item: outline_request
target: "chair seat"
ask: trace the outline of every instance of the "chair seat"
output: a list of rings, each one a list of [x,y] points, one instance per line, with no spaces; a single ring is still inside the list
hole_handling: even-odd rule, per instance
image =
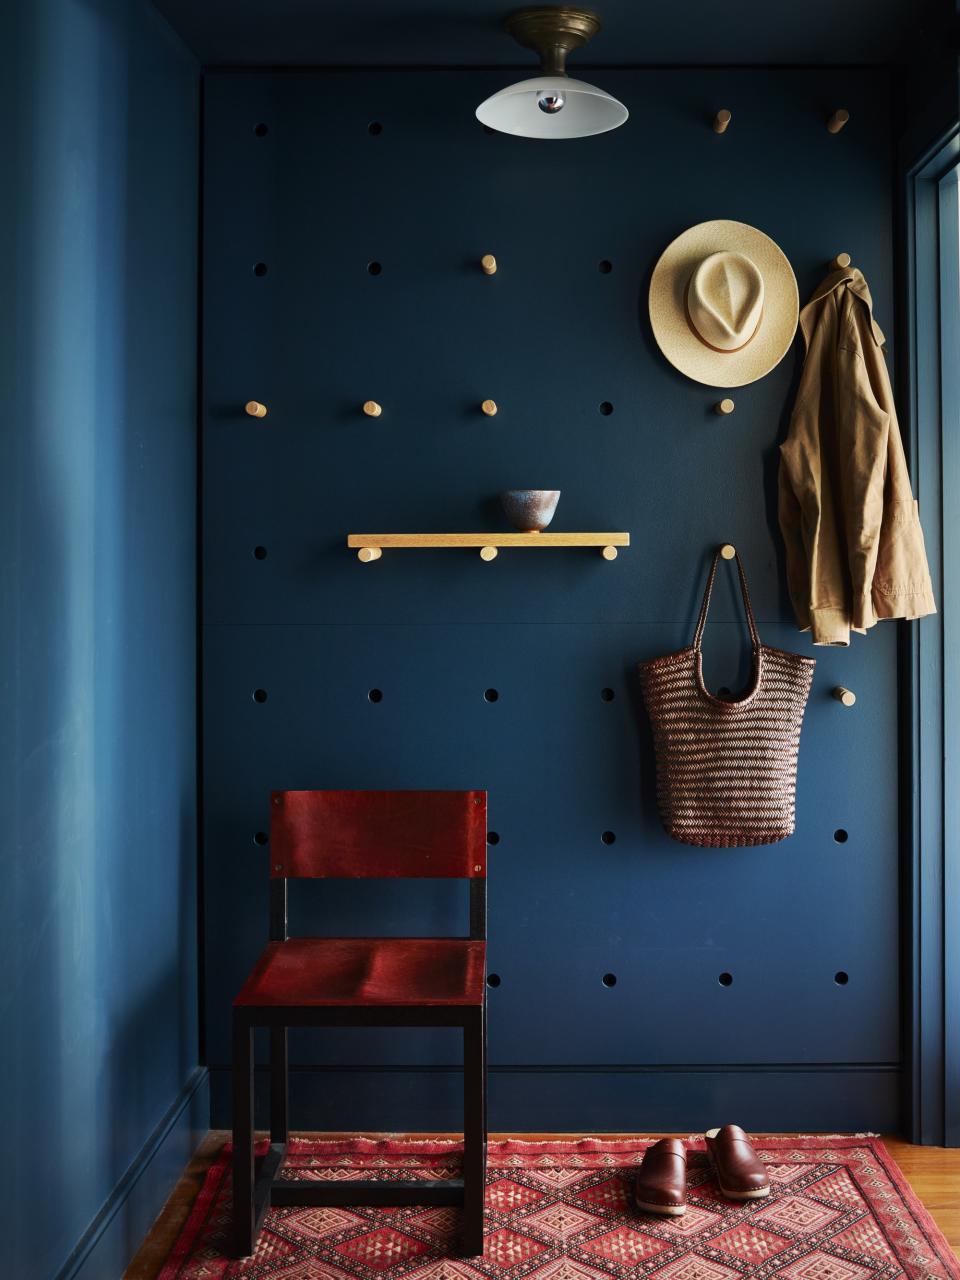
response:
[[[268,943],[234,1003],[238,1006],[254,1007],[301,1006],[406,1006],[482,1005],[485,982],[485,942],[450,938],[298,938]]]

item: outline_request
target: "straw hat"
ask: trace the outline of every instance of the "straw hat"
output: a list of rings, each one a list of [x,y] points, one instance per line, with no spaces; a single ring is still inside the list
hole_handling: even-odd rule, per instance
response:
[[[798,285],[788,259],[774,241],[748,224],[726,220],[713,220],[696,225],[681,234],[666,248],[655,267],[650,285],[649,308],[653,333],[664,355],[679,371],[694,380],[715,387],[736,387],[756,381],[777,365],[789,349],[796,331],[799,311]]]

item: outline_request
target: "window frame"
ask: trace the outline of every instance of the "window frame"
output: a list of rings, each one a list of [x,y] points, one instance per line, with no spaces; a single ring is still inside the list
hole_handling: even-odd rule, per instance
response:
[[[960,127],[955,126],[905,172],[904,251],[905,339],[901,369],[908,457],[923,520],[928,556],[939,612],[921,623],[901,626],[902,747],[905,765],[902,813],[904,845],[904,998],[905,1128],[912,1142],[960,1146],[960,795],[957,790],[957,763],[960,758],[960,355]]]

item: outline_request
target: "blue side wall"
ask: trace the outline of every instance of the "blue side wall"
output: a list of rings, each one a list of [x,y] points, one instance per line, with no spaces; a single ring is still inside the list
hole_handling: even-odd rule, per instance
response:
[[[3,7],[5,133],[0,221],[5,263],[0,328],[0,553],[2,560],[0,775],[5,834],[0,872],[3,1014],[1,1062],[3,1273],[19,1280],[48,1280],[56,1274],[115,1278],[160,1205],[187,1150],[198,1083],[196,911],[195,445],[198,75],[192,60],[157,14],[140,0],[9,0]]]
[[[869,280],[882,328],[895,328],[890,79],[884,72],[716,69],[597,72],[595,78],[632,109],[628,125],[601,137],[551,144],[484,133],[472,111],[508,77],[492,71],[211,72],[206,92],[204,475],[207,1029],[216,1125],[229,1121],[229,1002],[264,942],[266,923],[268,792],[275,787],[488,787],[490,795],[490,967],[503,981],[490,994],[491,1125],[496,1129],[693,1129],[733,1119],[758,1130],[895,1129],[900,1087],[897,627],[885,623],[846,650],[814,650],[792,621],[776,519],[776,462],[799,367],[799,344],[767,378],[734,391],[735,414],[717,417],[718,391],[681,378],[658,352],[646,316],[650,272],[660,252],[683,228],[712,217],[743,219],[773,236],[791,259],[805,300],[836,253],[848,250]],[[818,658],[801,744],[797,835],[775,848],[698,850],[670,842],[657,822],[650,738],[633,664],[689,644],[711,549],[727,539],[742,548],[764,641]],[[457,1039],[440,1034],[345,1031],[291,1036],[294,1124],[306,1127],[457,1128]],[[554,529],[630,530],[634,544],[610,564],[594,552],[504,551],[488,565],[473,551],[394,551],[365,566],[344,546],[348,532],[503,529],[497,491],[530,484],[563,489]],[[301,932],[442,932],[464,924],[446,887],[294,886],[293,927]],[[725,569],[705,641],[708,683],[736,687],[745,670],[742,615]],[[734,124],[721,138],[709,126],[720,105],[733,110]],[[823,120],[841,102],[851,123],[834,137]],[[859,694],[850,712],[830,696],[838,683]],[[243,415],[250,397],[270,406],[263,421]],[[477,264],[488,251],[500,265],[488,279]],[[376,421],[360,413],[368,397],[384,405]],[[487,396],[501,407],[491,420],[478,411]]]

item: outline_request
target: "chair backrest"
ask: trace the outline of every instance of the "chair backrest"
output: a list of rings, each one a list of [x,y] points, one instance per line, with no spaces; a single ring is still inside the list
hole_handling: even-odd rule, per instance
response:
[[[428,877],[483,879],[486,875],[486,827],[487,793],[483,791],[276,791],[271,795],[270,878],[405,878]]]

